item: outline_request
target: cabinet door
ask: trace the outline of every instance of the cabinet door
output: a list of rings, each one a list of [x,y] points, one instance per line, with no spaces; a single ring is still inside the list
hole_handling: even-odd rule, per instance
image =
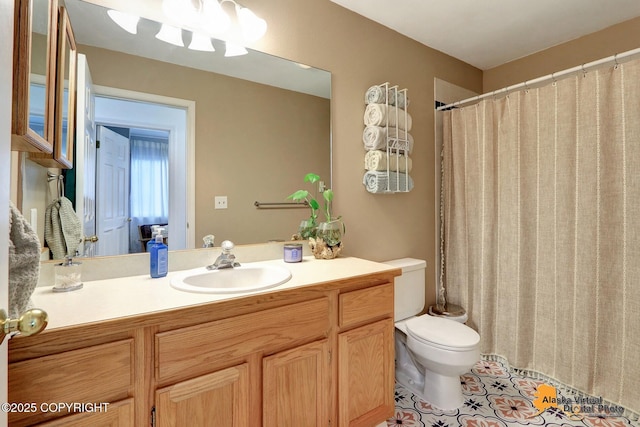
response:
[[[263,363],[263,426],[276,427],[288,426],[303,427],[327,426],[329,419],[330,365],[327,339],[309,344],[264,358]]]
[[[393,415],[394,405],[394,355],[393,340],[394,326],[392,318],[380,321],[339,334],[338,343],[338,396],[339,426],[369,426],[382,422]]]
[[[14,38],[12,131],[12,150],[49,153],[53,151],[54,129],[55,75],[58,22],[58,0],[17,0],[15,3]]]
[[[57,46],[55,90],[55,103],[53,146],[53,152],[49,154],[45,153],[30,153],[29,159],[45,167],[69,169],[73,167],[73,152],[75,115],[77,52],[74,34],[66,8],[62,6],[59,9],[59,22]]]
[[[218,426],[245,427],[249,425],[249,418],[251,413],[249,399],[249,368],[247,363],[239,365],[169,386],[156,391],[156,426],[161,427],[205,427]]]

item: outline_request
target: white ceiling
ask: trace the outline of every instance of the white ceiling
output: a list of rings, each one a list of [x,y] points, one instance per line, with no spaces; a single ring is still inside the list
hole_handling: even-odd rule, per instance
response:
[[[624,21],[640,16],[640,0],[330,0],[342,6],[420,42],[484,70],[488,69],[594,32]]]

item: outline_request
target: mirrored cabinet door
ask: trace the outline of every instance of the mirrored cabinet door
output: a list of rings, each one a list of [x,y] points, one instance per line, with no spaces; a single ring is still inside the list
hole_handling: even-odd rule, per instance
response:
[[[58,12],[58,0],[16,0],[15,6],[14,29],[13,92],[12,125],[12,150],[47,153],[52,153],[54,144],[55,63],[57,54]]]
[[[53,150],[52,154],[38,153],[30,153],[29,158],[33,161],[44,166],[68,169],[73,168],[73,151],[76,92],[76,71],[77,51],[75,39],[67,11],[65,7],[59,6],[59,13],[56,67],[55,92],[55,106],[53,138]]]

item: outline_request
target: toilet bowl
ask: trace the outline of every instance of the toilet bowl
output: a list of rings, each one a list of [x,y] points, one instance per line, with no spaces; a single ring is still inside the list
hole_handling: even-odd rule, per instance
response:
[[[395,279],[395,319],[396,381],[423,399],[439,409],[448,410],[460,407],[463,403],[462,388],[459,376],[470,370],[476,362],[480,360],[479,343],[480,338],[477,332],[462,323],[447,318],[427,315],[416,316],[424,307],[424,276],[426,265],[425,261],[407,258],[386,263],[402,268],[403,274]],[[417,300],[422,302],[420,307],[415,306]]]
[[[463,404],[462,390],[459,376],[470,370],[480,358],[479,345],[479,335],[472,329],[458,322],[452,320],[426,315],[422,315],[396,324],[396,335],[400,337],[399,342],[404,345],[396,346],[397,354],[407,353],[415,369],[406,366],[396,366],[396,370],[400,372],[398,376],[407,382],[410,389],[424,400],[441,409],[448,410],[457,408]],[[416,371],[421,374],[416,377]]]

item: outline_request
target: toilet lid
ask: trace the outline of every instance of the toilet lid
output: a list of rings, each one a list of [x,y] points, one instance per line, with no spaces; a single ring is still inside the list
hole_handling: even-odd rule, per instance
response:
[[[480,338],[479,334],[469,327],[461,323],[446,318],[423,315],[411,319],[406,322],[407,333],[417,340],[429,344],[433,344],[437,346],[455,349],[465,349],[472,348],[478,345]]]

